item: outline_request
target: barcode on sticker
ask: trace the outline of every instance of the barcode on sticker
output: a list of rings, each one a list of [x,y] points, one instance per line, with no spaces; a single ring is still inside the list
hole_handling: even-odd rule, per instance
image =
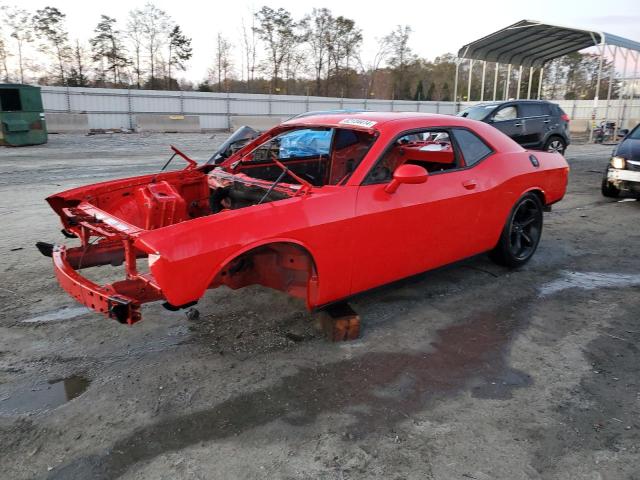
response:
[[[348,118],[340,121],[338,124],[359,126],[369,128],[373,127],[377,122],[376,121],[361,119],[352,118]]]

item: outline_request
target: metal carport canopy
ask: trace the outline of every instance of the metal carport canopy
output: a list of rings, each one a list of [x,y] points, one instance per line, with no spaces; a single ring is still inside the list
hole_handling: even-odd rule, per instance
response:
[[[585,30],[553,25],[531,20],[522,20],[510,26],[463,46],[458,53],[458,57],[528,67],[542,67],[549,61],[566,54],[602,44],[620,47],[640,52],[640,43],[632,40],[602,32]]]

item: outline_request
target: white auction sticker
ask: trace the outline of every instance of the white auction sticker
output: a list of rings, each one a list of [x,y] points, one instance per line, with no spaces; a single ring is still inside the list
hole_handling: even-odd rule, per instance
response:
[[[362,119],[352,118],[348,118],[340,121],[339,124],[359,126],[369,128],[373,127],[377,122],[375,121]]]

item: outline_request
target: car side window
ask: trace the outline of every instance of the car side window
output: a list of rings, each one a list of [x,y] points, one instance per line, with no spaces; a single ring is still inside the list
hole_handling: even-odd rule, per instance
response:
[[[510,120],[513,120],[517,118],[517,110],[515,106],[508,106],[502,108],[497,111],[493,118],[495,122]]]
[[[520,117],[524,118],[531,117],[536,117],[546,115],[548,115],[543,108],[543,105],[538,103],[524,103],[520,105]]]
[[[453,135],[458,146],[461,152],[466,166],[472,166],[488,156],[493,152],[490,147],[487,146],[485,142],[476,135],[470,131],[465,129],[453,129]]]
[[[456,152],[448,131],[441,129],[425,129],[404,134],[392,142],[370,171],[365,179],[364,184],[374,184],[387,183],[392,180],[395,169],[404,164],[414,164],[424,167],[428,172],[433,173],[455,169],[459,164]]]

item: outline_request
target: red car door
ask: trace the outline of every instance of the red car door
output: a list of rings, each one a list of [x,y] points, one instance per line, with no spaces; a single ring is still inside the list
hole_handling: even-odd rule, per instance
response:
[[[486,165],[471,165],[467,168],[438,171],[430,174],[426,183],[413,185],[402,184],[395,193],[389,194],[384,191],[386,183],[360,186],[358,192],[354,225],[354,239],[352,283],[352,294],[453,262],[487,250],[486,235],[477,235],[477,230],[491,214],[485,201],[490,195],[488,188],[491,184],[481,174],[487,171]],[[487,146],[486,158],[491,153]]]

